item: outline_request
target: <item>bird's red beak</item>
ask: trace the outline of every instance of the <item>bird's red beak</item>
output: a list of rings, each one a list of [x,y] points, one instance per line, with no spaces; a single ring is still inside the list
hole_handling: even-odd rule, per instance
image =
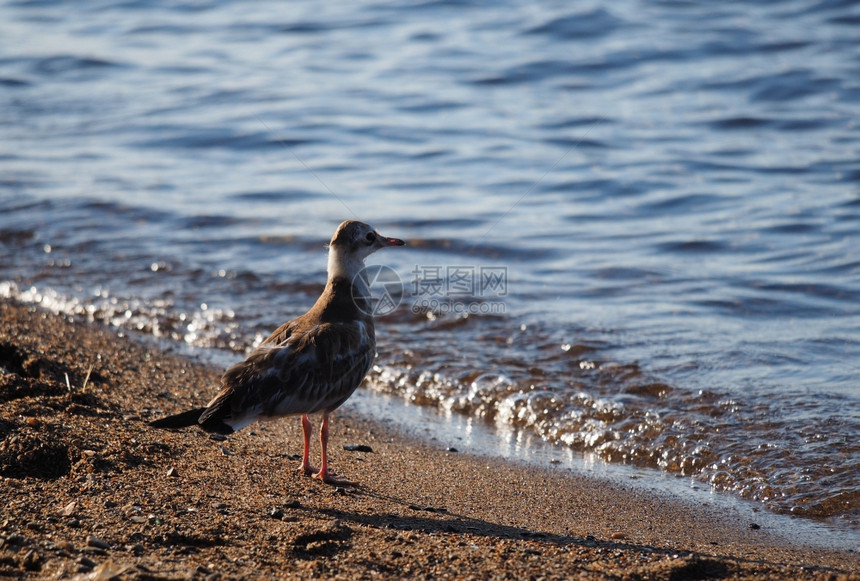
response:
[[[391,238],[380,236],[384,244],[383,245],[384,247],[397,246],[402,246],[406,245],[406,242],[400,239],[395,238]]]

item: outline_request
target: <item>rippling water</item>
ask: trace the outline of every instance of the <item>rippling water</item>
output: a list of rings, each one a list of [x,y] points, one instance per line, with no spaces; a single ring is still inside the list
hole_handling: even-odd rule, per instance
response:
[[[21,0],[0,6],[0,294],[198,346],[242,352],[280,322],[307,309],[325,281],[324,244],[339,221],[356,216],[411,245],[373,258],[396,271],[404,285],[399,308],[380,317],[380,358],[368,386],[414,401],[538,434],[551,442],[621,462],[677,473],[791,514],[836,520],[855,530],[860,526],[860,153],[860,6],[849,2],[690,3],[678,2],[561,3],[475,2],[372,3],[94,2],[81,5]]]

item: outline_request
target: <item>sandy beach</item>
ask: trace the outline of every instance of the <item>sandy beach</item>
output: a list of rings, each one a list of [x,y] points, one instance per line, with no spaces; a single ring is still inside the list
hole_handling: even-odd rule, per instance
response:
[[[346,404],[332,422],[331,450],[334,470],[361,483],[356,488],[331,487],[296,472],[302,439],[298,420],[258,423],[226,440],[214,440],[201,431],[165,432],[148,428],[148,420],[208,401],[216,389],[220,371],[118,334],[116,330],[58,316],[34,308],[6,302],[0,304],[0,474],[3,480],[0,516],[0,575],[13,578],[170,579],[294,578],[574,579],[860,579],[860,553],[793,546],[770,533],[707,507],[693,507],[638,489],[448,450],[397,432],[381,420],[360,416]]]

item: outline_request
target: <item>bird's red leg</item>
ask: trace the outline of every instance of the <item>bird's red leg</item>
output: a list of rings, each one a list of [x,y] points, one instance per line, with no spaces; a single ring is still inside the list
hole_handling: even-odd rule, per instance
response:
[[[310,441],[312,433],[312,424],[308,416],[305,414],[301,417],[303,433],[304,443],[302,462],[300,469],[301,472],[307,475],[312,475],[317,473],[317,469],[312,466],[309,461]]]
[[[322,451],[321,460],[321,467],[319,472],[313,476],[320,479],[327,484],[351,486],[358,484],[346,478],[339,477],[328,471],[327,448],[329,433],[329,415],[324,413],[320,432],[320,439]]]

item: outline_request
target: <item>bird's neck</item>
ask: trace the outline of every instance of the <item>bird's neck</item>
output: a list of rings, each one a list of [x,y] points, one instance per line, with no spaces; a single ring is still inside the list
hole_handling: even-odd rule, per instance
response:
[[[353,291],[363,296],[369,296],[369,285],[364,271],[365,267],[363,260],[354,256],[355,255],[341,252],[336,248],[332,247],[329,251],[327,272],[328,276],[327,285],[330,286],[335,279],[344,279],[349,282],[355,287]]]
[[[328,278],[325,290],[315,305],[314,310],[318,312],[320,319],[326,321],[347,321],[359,319],[372,325],[371,306],[371,295],[363,261],[354,257],[346,256],[335,249],[330,249],[328,264]]]

